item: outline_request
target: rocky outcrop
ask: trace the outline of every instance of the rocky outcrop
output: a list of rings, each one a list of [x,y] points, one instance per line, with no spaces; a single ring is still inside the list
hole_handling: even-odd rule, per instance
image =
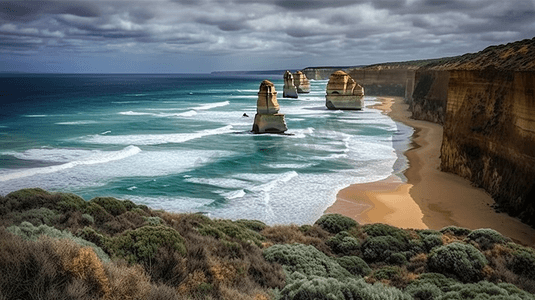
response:
[[[274,84],[268,80],[264,80],[261,84],[259,89],[257,103],[257,113],[255,116],[252,132],[257,133],[283,133],[288,129],[286,125],[284,114],[279,114],[280,107],[277,100],[277,93]]]
[[[293,76],[290,71],[286,71],[284,75],[284,77],[283,98],[298,98],[297,88],[295,87],[294,83]]]
[[[340,70],[331,74],[326,91],[326,107],[330,109],[339,109],[358,110],[362,109],[363,105],[364,89],[351,78],[348,74]]]
[[[298,93],[309,93],[310,91],[310,85],[309,81],[305,75],[301,71],[297,71],[297,72],[293,74],[294,80],[294,84],[296,87]]]
[[[447,99],[447,93],[450,73],[447,71],[422,69],[417,71],[415,74],[415,86],[412,95],[409,99],[410,108],[409,109],[412,113],[412,118],[420,120],[424,120],[440,124],[444,124]]]

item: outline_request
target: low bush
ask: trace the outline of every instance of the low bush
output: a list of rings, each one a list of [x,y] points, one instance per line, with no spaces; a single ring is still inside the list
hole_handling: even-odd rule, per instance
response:
[[[347,231],[359,225],[356,221],[348,217],[337,214],[325,214],[314,223],[319,226],[323,229],[331,233],[336,234],[342,231]]]
[[[370,284],[361,279],[357,279],[349,278],[345,280],[339,280],[332,278],[327,278],[315,277],[311,279],[303,278],[287,285],[281,292],[281,299],[296,300],[305,300],[312,299],[331,300],[370,299],[408,300],[410,296],[393,287],[386,286],[380,283]]]
[[[375,279],[380,280],[390,280],[401,275],[401,269],[398,267],[388,266],[386,266],[381,268],[374,271],[372,275]]]
[[[442,235],[427,235],[422,238],[422,241],[427,252],[431,251],[434,248],[438,246],[442,246],[443,244]]]
[[[258,220],[253,220],[239,219],[241,220],[237,220],[236,223],[244,226],[247,228],[248,228],[257,232],[259,232],[268,227],[266,224]]]
[[[531,248],[525,247],[518,245],[514,245],[513,248],[512,257],[508,263],[508,268],[516,274],[520,276],[534,280],[535,278],[535,251]]]
[[[344,256],[336,259],[339,265],[346,269],[348,271],[352,274],[356,276],[366,276],[370,274],[372,270],[371,269],[365,261],[361,258],[357,256]]]
[[[352,236],[346,231],[341,231],[333,237],[326,241],[325,243],[331,248],[334,253],[347,255],[352,254],[356,254],[360,247],[360,244],[358,240]]]
[[[485,229],[478,229],[474,230],[467,236],[467,240],[472,241],[477,243],[482,250],[487,250],[493,248],[496,243],[504,244],[511,240],[503,236],[498,232],[492,229],[487,228]]]
[[[441,229],[440,232],[444,234],[449,233],[455,236],[467,236],[469,233],[470,235],[471,230],[466,228],[454,226],[448,226]]]
[[[199,226],[199,233],[203,235],[212,236],[218,239],[224,239],[231,240],[235,239],[245,243],[251,243],[256,245],[260,247],[265,239],[262,235],[255,231],[250,229],[242,223],[238,222],[234,222],[230,220],[211,220]]]
[[[407,243],[410,238],[410,234],[408,231],[395,227],[386,224],[377,223],[373,224],[369,224],[362,227],[363,231],[370,237],[390,236],[396,239],[400,243]]]
[[[361,251],[364,259],[369,262],[383,261],[390,257],[391,254],[400,252],[404,250],[405,244],[397,239],[391,236],[378,236],[376,237],[370,237],[365,240],[361,247]]]
[[[182,236],[175,230],[166,226],[146,226],[133,230],[128,230],[124,232],[119,236],[113,238],[111,242],[110,248],[116,256],[121,257],[132,263],[141,263],[150,265],[160,247],[168,247],[184,256],[186,252],[186,248]]]
[[[340,266],[334,258],[329,257],[312,246],[310,246],[299,244],[286,244],[282,245],[275,245],[264,250],[264,256],[269,262],[281,264],[286,272],[290,281],[303,276],[306,278],[311,278],[314,276],[325,277],[330,277],[339,279],[343,279],[352,276],[347,270]]]
[[[20,212],[12,212],[5,216],[5,220],[6,219],[10,220],[12,224],[19,224],[24,221],[31,223],[36,226],[40,225],[45,224],[50,226],[55,224],[60,220],[60,215],[56,212],[50,209],[45,207],[40,208],[35,208]]]
[[[406,287],[405,292],[411,296],[416,300],[432,300],[437,299],[444,294],[436,285],[426,282],[422,283],[412,284]]]
[[[428,229],[423,229],[425,230],[418,230],[417,233],[421,238],[423,238],[430,235],[437,235],[441,236],[443,234],[440,231]]]
[[[86,247],[91,247],[101,260],[107,262],[110,260],[108,255],[101,248],[95,244],[82,238],[75,236],[68,231],[61,231],[55,228],[46,225],[34,226],[30,223],[24,222],[17,226],[14,225],[7,228],[7,232],[8,231],[27,240],[36,241],[38,240],[40,236],[47,236],[51,238],[60,239],[67,239],[72,241],[81,246]]]
[[[483,277],[481,272],[484,266],[488,263],[484,255],[471,245],[457,242],[435,248],[430,253],[428,261],[428,266],[431,271],[454,277],[464,282],[474,282],[479,280]]]
[[[112,197],[97,197],[90,200],[89,203],[95,203],[99,205],[101,207],[107,212],[113,216],[117,216],[127,211],[127,209],[123,201],[117,199]]]
[[[392,253],[386,260],[387,263],[394,265],[404,265],[408,264],[408,261],[405,254],[401,253]]]

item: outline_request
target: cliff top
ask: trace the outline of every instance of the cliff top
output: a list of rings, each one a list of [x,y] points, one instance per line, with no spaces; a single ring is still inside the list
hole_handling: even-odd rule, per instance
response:
[[[483,69],[488,67],[492,67],[500,70],[535,71],[535,38],[506,44],[488,47],[480,52],[467,54],[461,56],[441,59],[440,61],[432,62],[425,66],[436,69],[451,70],[466,70]]]

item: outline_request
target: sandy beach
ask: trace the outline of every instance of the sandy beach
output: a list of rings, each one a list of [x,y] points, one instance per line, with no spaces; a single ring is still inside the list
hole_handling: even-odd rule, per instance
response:
[[[491,206],[495,201],[482,189],[472,186],[470,182],[456,175],[440,171],[440,149],[442,141],[442,126],[434,123],[410,119],[410,113],[402,98],[378,98],[382,103],[373,107],[382,110],[394,120],[414,128],[415,132],[412,137],[413,147],[404,153],[408,160],[409,167],[403,172],[407,180],[405,182],[395,175],[377,182],[351,185],[338,193],[336,202],[324,212],[327,213],[338,213],[351,217],[361,224],[384,223],[403,228],[428,229],[440,229],[446,226],[453,225],[472,229],[483,228],[492,228],[520,243],[535,247],[535,229],[504,213],[497,213]]]

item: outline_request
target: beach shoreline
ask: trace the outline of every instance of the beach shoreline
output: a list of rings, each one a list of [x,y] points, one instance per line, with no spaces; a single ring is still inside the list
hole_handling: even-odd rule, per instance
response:
[[[440,171],[440,149],[442,142],[442,126],[434,123],[411,119],[408,106],[401,97],[383,97],[378,99],[381,103],[373,106],[397,121],[415,129],[411,139],[412,147],[403,153],[408,161],[408,167],[402,172],[404,177],[394,174],[386,179],[375,182],[351,185],[339,191],[335,203],[323,213],[338,213],[352,218],[361,224],[383,223],[402,228],[424,229],[428,228],[437,230],[452,225],[471,229],[484,228],[491,228],[511,238],[515,241],[530,246],[535,246],[535,229],[504,213],[497,213],[492,207],[494,200],[482,189],[472,186],[470,182],[456,175]]]

